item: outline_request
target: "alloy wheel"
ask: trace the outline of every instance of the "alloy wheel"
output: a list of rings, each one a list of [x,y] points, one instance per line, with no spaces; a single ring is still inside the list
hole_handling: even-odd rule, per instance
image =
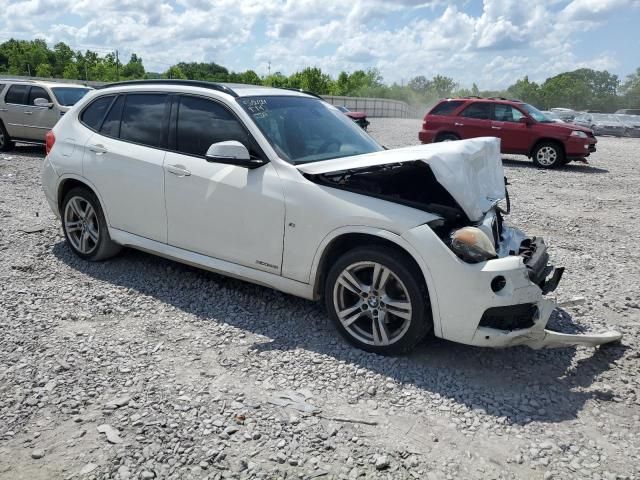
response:
[[[74,248],[83,255],[90,255],[97,247],[99,242],[100,234],[98,219],[94,208],[89,201],[82,197],[78,196],[74,196],[66,204],[64,215],[64,228],[68,238]]]
[[[554,164],[557,160],[558,155],[556,149],[550,146],[544,146],[537,151],[536,158],[538,163],[544,166],[550,166]]]
[[[368,345],[383,346],[391,345],[402,338],[411,325],[412,307],[407,288],[397,275],[389,268],[377,262],[357,262],[346,267],[337,278],[333,290],[333,302],[339,320],[347,332],[354,338]]]

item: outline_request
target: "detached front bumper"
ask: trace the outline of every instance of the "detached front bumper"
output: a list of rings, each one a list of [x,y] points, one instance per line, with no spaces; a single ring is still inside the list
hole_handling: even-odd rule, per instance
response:
[[[555,290],[562,276],[563,269],[550,266],[546,247],[542,239],[530,238],[517,229],[504,226],[499,242],[499,258],[476,264],[468,264],[457,258],[432,231],[417,227],[402,236],[419,249],[427,267],[425,273],[431,297],[435,334],[440,337],[469,345],[499,348],[520,345],[526,345],[532,348],[547,348],[578,344],[595,345],[619,340],[622,336],[615,331],[597,335],[566,335],[545,329],[552,312],[558,305],[543,296]],[[437,255],[433,236],[443,248]]]

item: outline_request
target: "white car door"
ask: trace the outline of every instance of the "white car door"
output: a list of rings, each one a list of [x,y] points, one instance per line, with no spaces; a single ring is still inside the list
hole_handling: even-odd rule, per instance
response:
[[[166,215],[164,205],[164,176],[163,163],[166,152],[160,148],[165,141],[168,123],[169,97],[165,94],[141,94],[120,95],[117,99],[98,99],[83,112],[81,120],[88,126],[98,131],[86,142],[83,163],[84,174],[93,184],[99,193],[111,227],[157,241],[166,243]],[[110,102],[110,108],[103,121],[98,109],[105,107],[101,102]],[[97,110],[95,116],[91,109],[94,105]]]
[[[168,228],[168,243],[173,246],[227,261],[277,274],[281,273],[285,210],[282,184],[272,163],[253,169],[227,164],[208,162],[204,156],[210,145],[221,141],[238,140],[256,153],[250,136],[235,115],[219,102],[203,97],[184,95],[176,98],[173,109],[171,134],[170,141],[172,152],[168,152],[165,159],[165,194]]]

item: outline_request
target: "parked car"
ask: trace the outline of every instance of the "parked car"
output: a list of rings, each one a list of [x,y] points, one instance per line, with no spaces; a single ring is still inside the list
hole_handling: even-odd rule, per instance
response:
[[[370,123],[367,119],[366,113],[362,112],[354,112],[343,106],[337,106],[337,108],[350,118],[363,129],[366,130]]]
[[[615,112],[616,114],[620,114],[633,115],[640,116],[640,109],[620,109]]]
[[[500,202],[505,199],[506,191],[498,140],[490,138],[386,150],[327,102],[310,95],[283,89],[173,80],[116,83],[89,94],[47,134],[47,155],[43,163],[42,184],[53,213],[60,217],[68,247],[80,258],[90,261],[106,260],[125,245],[309,299],[322,299],[339,332],[352,344],[374,353],[391,354],[409,350],[432,331],[436,336],[473,345],[500,347],[523,344],[536,348],[573,344],[594,345],[619,339],[618,332],[587,336],[566,335],[544,329],[555,304],[543,296],[555,289],[564,271],[548,265],[549,255],[542,237],[530,237],[505,223]]]
[[[618,117],[625,127],[625,135],[629,137],[640,137],[640,115],[624,114],[617,114],[614,116]]]
[[[560,117],[563,121],[568,122],[572,121],[578,114],[575,110],[567,108],[555,107],[556,108],[552,108],[549,110]]]
[[[50,82],[17,80],[0,80],[0,151],[10,150],[16,142],[35,144],[44,144],[46,134],[56,123],[64,113],[88,92],[91,88],[80,85]]]
[[[591,113],[585,113],[580,115],[573,120],[573,124],[591,129],[595,135],[625,136],[626,132],[625,126],[617,116],[613,114]]]
[[[501,153],[521,154],[533,159],[534,164],[542,168],[555,168],[573,160],[582,160],[596,150],[596,140],[590,129],[569,124],[557,123],[532,106],[519,101],[491,98],[459,98],[440,101],[425,117],[419,138],[422,143],[428,143],[485,136],[495,136],[501,139]]]
[[[557,123],[567,123],[556,113],[551,111],[547,111],[543,110],[544,111],[541,111],[546,117]]]

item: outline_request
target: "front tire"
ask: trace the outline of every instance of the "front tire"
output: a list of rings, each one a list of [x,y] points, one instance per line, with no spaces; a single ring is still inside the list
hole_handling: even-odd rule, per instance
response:
[[[15,143],[11,139],[2,122],[0,122],[0,151],[7,151],[11,150],[15,147]]]
[[[437,136],[436,141],[437,142],[439,142],[456,141],[461,139],[456,135],[452,133],[445,133]]]
[[[120,251],[121,247],[112,241],[110,237],[107,224],[99,202],[94,193],[87,188],[77,187],[70,190],[66,195],[63,201],[61,215],[64,234],[68,244],[76,255],[88,261],[102,261],[115,255]]]
[[[414,348],[432,329],[432,320],[428,294],[421,272],[413,263],[408,256],[387,248],[378,246],[365,246],[351,250],[338,259],[331,268],[326,279],[324,293],[325,306],[339,333],[351,344],[366,351],[384,355],[393,355],[407,352]]]
[[[534,164],[540,168],[548,169],[552,169],[565,164],[565,155],[561,146],[553,142],[542,142],[536,146],[532,154]]]

